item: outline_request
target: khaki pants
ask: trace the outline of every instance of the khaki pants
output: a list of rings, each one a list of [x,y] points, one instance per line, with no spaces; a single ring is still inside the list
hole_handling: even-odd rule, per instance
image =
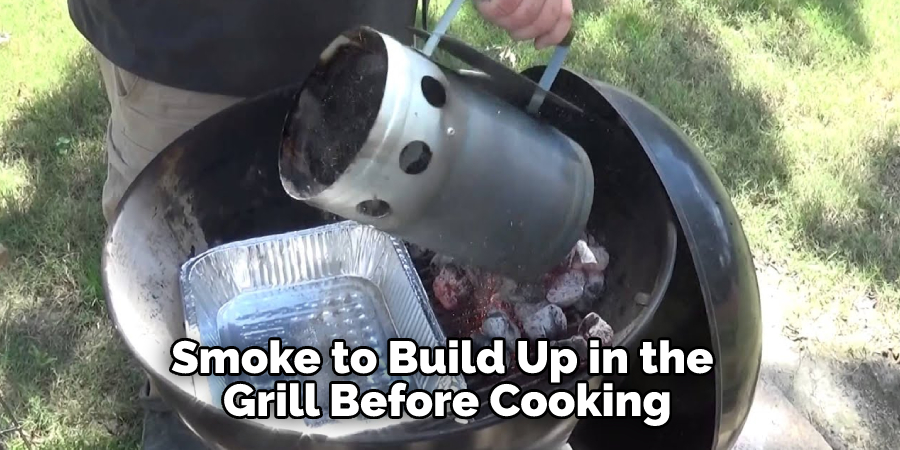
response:
[[[106,142],[108,174],[103,190],[102,201],[103,212],[107,223],[111,223],[123,194],[140,172],[157,154],[178,137],[205,119],[243,99],[240,98],[187,91],[163,85],[141,78],[118,67],[96,51],[111,110],[107,131]]]

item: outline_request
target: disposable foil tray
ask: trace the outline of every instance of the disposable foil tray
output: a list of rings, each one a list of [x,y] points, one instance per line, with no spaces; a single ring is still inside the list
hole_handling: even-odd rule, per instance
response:
[[[283,347],[316,347],[322,355],[323,367],[316,375],[308,377],[238,376],[197,376],[193,379],[197,398],[219,405],[226,385],[239,381],[247,382],[259,389],[271,389],[276,380],[315,380],[318,387],[317,403],[327,412],[329,381],[353,381],[363,392],[369,389],[387,390],[392,382],[402,379],[410,383],[409,390],[464,389],[463,377],[424,376],[394,377],[387,374],[387,340],[393,338],[411,338],[421,346],[445,345],[446,339],[431,309],[426,293],[403,243],[369,226],[347,221],[313,229],[231,243],[210,249],[182,265],[181,280],[187,336],[205,346],[235,347],[243,349],[253,346],[267,348],[269,338],[281,338]],[[370,376],[336,376],[330,364],[329,349],[334,339],[344,339],[348,348],[367,346],[378,352],[380,363],[378,370]],[[320,422],[306,422],[311,427]]]

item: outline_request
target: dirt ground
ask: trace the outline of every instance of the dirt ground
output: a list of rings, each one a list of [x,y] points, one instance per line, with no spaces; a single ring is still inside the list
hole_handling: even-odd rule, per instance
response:
[[[763,363],[761,378],[778,388],[800,413],[808,419],[835,450],[884,450],[897,447],[900,440],[900,366],[892,355],[835,356],[838,352],[829,352],[827,340],[820,338],[814,342],[798,340],[786,324],[785,317],[798,301],[803,300],[792,280],[773,266],[757,264],[764,322]]]

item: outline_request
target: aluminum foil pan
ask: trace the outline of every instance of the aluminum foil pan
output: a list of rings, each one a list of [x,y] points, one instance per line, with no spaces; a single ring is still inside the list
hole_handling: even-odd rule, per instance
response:
[[[435,317],[422,284],[404,245],[399,241],[374,228],[349,221],[323,227],[231,243],[208,250],[182,265],[181,284],[187,336],[205,346],[236,347],[240,349],[256,346],[267,348],[269,337],[282,338],[282,346],[316,347],[322,355],[323,368],[312,377],[232,376],[194,376],[195,395],[200,399],[221,406],[222,393],[227,385],[237,381],[245,381],[260,389],[271,389],[276,380],[315,380],[318,386],[317,403],[326,412],[329,381],[353,381],[363,392],[368,389],[387,390],[392,382],[402,379],[410,383],[409,390],[465,389],[464,377],[423,376],[393,377],[387,374],[387,340],[393,338],[411,338],[421,346],[446,345],[446,338]],[[329,349],[334,339],[344,339],[348,348],[367,346],[379,353],[380,367],[374,374],[365,377],[335,375],[330,364]],[[328,421],[307,421],[306,426],[315,427]]]

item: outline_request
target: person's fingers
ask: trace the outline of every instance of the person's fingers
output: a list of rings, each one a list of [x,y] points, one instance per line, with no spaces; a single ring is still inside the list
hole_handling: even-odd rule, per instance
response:
[[[542,8],[538,16],[531,22],[525,26],[514,30],[509,33],[514,40],[526,40],[536,38],[552,31],[559,20],[564,0],[546,0],[543,4]]]
[[[500,21],[514,13],[522,3],[530,0],[477,0],[475,3],[476,8],[483,17],[494,24],[501,26]]]
[[[514,6],[516,8],[509,13],[492,19],[487,16],[484,16],[497,25],[511,32],[521,29],[528,26],[536,20],[541,14],[545,2],[554,0],[485,0],[489,3],[497,3],[495,7],[499,11],[507,11]]]
[[[561,6],[560,16],[554,27],[548,32],[539,36],[535,40],[535,47],[540,50],[552,46],[560,44],[571,30],[574,16],[573,6],[571,0],[565,0]]]
[[[573,9],[572,0],[478,0],[475,6],[486,20],[508,31],[511,38],[518,41],[535,39],[535,46],[540,49],[560,43],[571,29],[573,17]]]

